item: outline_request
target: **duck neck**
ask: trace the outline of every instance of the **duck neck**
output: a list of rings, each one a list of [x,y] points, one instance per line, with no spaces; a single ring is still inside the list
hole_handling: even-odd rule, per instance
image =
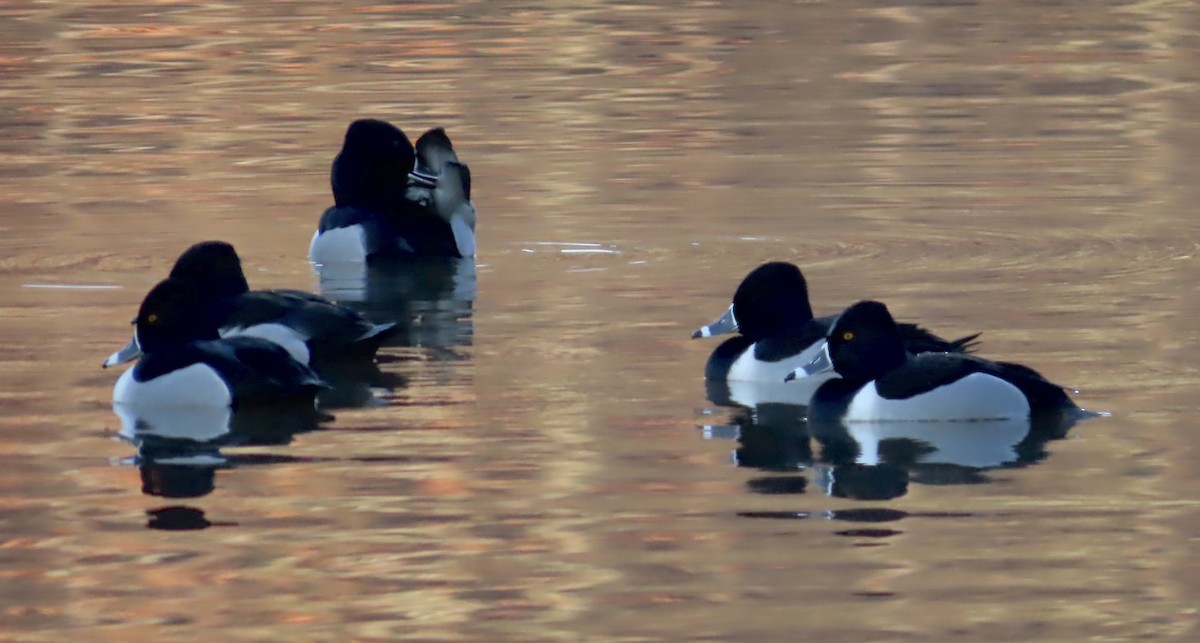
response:
[[[834,368],[843,379],[858,383],[866,383],[903,366],[909,360],[909,355],[900,341],[883,341],[872,343],[875,345],[860,345],[852,352],[846,351],[833,358]]]

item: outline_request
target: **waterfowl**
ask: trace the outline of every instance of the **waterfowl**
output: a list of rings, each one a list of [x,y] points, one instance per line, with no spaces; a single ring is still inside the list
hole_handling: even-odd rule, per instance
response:
[[[169,277],[188,285],[192,307],[200,318],[195,323],[210,326],[223,337],[240,336],[255,336],[274,342],[285,348],[299,362],[311,365],[322,371],[332,365],[347,362],[370,361],[383,341],[396,332],[396,323],[374,324],[356,312],[316,295],[296,290],[268,290],[250,291],[239,257],[232,245],[219,241],[206,241],[191,246],[176,260]],[[136,358],[139,350],[136,339],[109,358],[104,365],[109,366]]]
[[[844,421],[991,421],[1017,419],[1079,411],[1062,387],[1050,382],[1032,369],[1020,364],[990,361],[970,354],[933,352],[915,354],[905,346],[903,334],[884,304],[865,300],[850,307],[835,320],[816,358],[787,377],[810,376],[835,371],[839,377],[822,383],[809,402],[809,422]]]
[[[706,379],[765,382],[779,382],[789,373],[811,361],[818,353],[836,315],[815,318],[810,304],[806,280],[798,266],[785,262],[768,262],[754,269],[745,277],[734,294],[732,305],[721,317],[693,332],[692,338],[709,337],[734,332],[740,334],[725,341],[714,350],[706,363],[705,374]],[[968,351],[978,334],[947,341],[914,324],[900,324],[899,328],[904,345],[912,352]]]
[[[297,361],[279,345],[256,337],[219,338],[216,331],[205,319],[204,311],[190,283],[169,277],[155,286],[144,299],[135,320],[135,340],[141,348],[141,359],[118,379],[113,394],[114,403],[147,407],[162,406],[185,407],[242,407],[263,405],[298,404],[313,407],[317,393],[327,386],[311,368]]]
[[[353,122],[347,129],[342,148],[332,164],[331,181],[335,203],[323,213],[309,249],[310,261],[319,264],[427,257],[470,257],[475,253],[475,210],[470,201],[470,175],[466,166],[458,162],[450,139],[440,127],[431,130],[421,137],[415,150],[402,130],[387,122],[373,119],[362,119]]]

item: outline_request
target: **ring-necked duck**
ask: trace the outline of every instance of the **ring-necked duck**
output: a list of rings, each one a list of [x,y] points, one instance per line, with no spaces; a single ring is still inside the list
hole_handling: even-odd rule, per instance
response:
[[[192,284],[169,277],[152,288],[142,303],[135,321],[135,338],[143,353],[136,365],[122,374],[113,390],[114,403],[144,406],[230,406],[234,408],[264,404],[297,404],[313,406],[317,393],[327,386],[311,368],[293,359],[289,353],[277,344],[255,337],[218,338],[215,328],[206,322],[202,303],[197,299]]]
[[[238,256],[232,245],[217,240],[194,244],[178,258],[169,276],[188,285],[198,313],[204,322],[219,332],[220,336],[254,336],[272,341],[284,347],[296,360],[322,370],[326,365],[372,360],[381,343],[397,330],[396,323],[374,324],[354,311],[316,295],[296,290],[272,290],[250,291]],[[106,367],[137,358],[139,351],[136,338],[104,362]]]
[[[836,316],[814,318],[809,299],[806,281],[798,267],[786,262],[770,262],[757,267],[746,276],[735,293],[732,304],[723,316],[692,333],[693,338],[708,337],[734,332],[740,333],[719,345],[709,357],[705,369],[705,378],[746,381],[779,382],[789,373],[811,361],[817,354]],[[968,351],[979,334],[947,341],[914,324],[900,324],[904,345],[912,352]]]
[[[1001,420],[1080,411],[1061,387],[1048,381],[1034,370],[1019,364],[992,361],[961,353],[912,353],[906,349],[901,332],[887,308],[880,302],[864,301],[852,305],[833,324],[818,356],[788,377],[819,374],[834,370],[840,378],[827,381],[818,388],[809,403],[809,422],[841,421],[918,421]]]
[[[352,122],[347,131],[342,148],[332,164],[331,179],[335,204],[324,212],[310,245],[309,259],[318,264],[351,262],[362,263],[375,259],[425,257],[470,257],[475,253],[475,210],[470,201],[470,177],[466,166],[459,163],[449,138],[440,127],[420,137],[416,151],[403,132],[384,120],[363,119]]]
[[[438,183],[442,168],[447,162],[460,163],[449,137],[443,128],[436,127],[424,133],[418,140],[415,147],[415,167],[409,174],[409,183],[406,193],[409,199],[426,205],[430,203],[431,191]],[[469,183],[466,190],[469,199]]]

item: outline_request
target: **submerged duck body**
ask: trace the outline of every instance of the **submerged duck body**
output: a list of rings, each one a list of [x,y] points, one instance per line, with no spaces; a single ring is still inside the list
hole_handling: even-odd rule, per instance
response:
[[[1080,411],[1061,387],[1047,380],[1034,370],[1018,364],[992,361],[962,353],[912,353],[906,349],[900,331],[887,308],[882,303],[866,301],[851,306],[833,324],[820,355],[797,373],[812,375],[836,371],[839,377],[821,384],[809,402],[810,421],[876,422],[881,421],[987,421],[1023,419],[1046,414]]]
[[[316,264],[347,263],[365,263],[379,260],[430,257],[469,257],[475,254],[475,209],[470,200],[470,176],[468,168],[458,161],[450,139],[441,128],[432,129],[420,138],[415,150],[404,132],[384,120],[364,119],[353,122],[348,128],[342,148],[332,164],[331,182],[335,203],[323,213],[309,248],[309,259]]]
[[[706,379],[765,382],[776,383],[818,355],[836,315],[815,318],[810,305],[806,281],[798,267],[786,262],[768,262],[751,271],[739,285],[729,309],[718,319],[694,332],[693,338],[708,337],[734,332],[740,333],[718,346],[709,357],[705,369]],[[915,352],[967,351],[977,335],[947,341],[914,324],[900,324],[902,339],[909,350]],[[831,372],[823,378],[834,377]]]
[[[137,364],[121,375],[114,389],[113,403],[142,406],[199,407],[234,407],[299,403],[312,407],[317,393],[327,385],[311,368],[293,359],[289,353],[277,344],[256,337],[237,337],[222,339],[206,324],[188,283],[169,278],[154,287],[145,297],[135,321],[135,337],[142,352]]]
[[[193,245],[179,257],[169,276],[188,286],[191,305],[203,323],[217,330],[220,337],[248,336],[261,338],[282,346],[299,362],[320,367],[348,360],[371,360],[383,341],[397,331],[395,324],[374,324],[354,311],[314,294],[296,290],[272,290],[250,291],[238,256],[232,245],[218,241],[208,241]],[[108,366],[135,358],[139,350],[136,340],[131,342],[104,362]]]

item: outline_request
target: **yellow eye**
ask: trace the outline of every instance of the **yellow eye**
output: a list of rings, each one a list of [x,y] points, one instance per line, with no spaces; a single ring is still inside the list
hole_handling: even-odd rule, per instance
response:
[[[854,339],[855,335],[852,331],[847,331],[842,334],[842,338],[845,342]]]
[[[157,314],[150,314],[147,318],[147,322],[151,324],[153,324],[157,323],[159,318]]]

